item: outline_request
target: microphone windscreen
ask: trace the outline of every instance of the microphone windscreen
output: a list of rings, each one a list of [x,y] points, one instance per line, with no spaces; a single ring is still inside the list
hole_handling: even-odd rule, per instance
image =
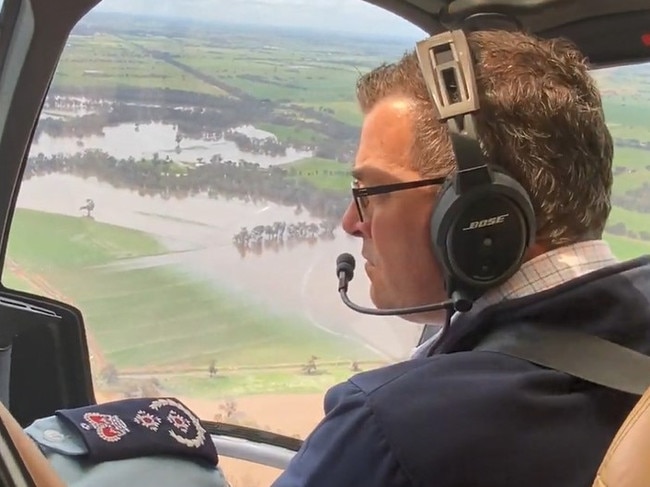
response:
[[[352,279],[356,263],[354,258],[351,254],[347,253],[341,253],[337,258],[336,274],[339,276],[341,272],[345,272],[346,277],[348,281]]]

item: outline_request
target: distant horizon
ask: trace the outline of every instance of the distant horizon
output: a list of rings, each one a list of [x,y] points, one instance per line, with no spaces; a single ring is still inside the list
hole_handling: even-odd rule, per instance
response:
[[[411,41],[420,40],[428,35],[424,31],[399,16],[361,0],[249,0],[245,2],[238,2],[231,0],[161,0],[157,3],[155,12],[151,10],[150,0],[104,0],[89,13],[88,18],[94,13],[122,14],[183,21],[197,21],[203,23],[216,23],[233,25],[304,29],[312,31],[333,32],[385,38],[398,38]]]
[[[386,41],[402,41],[414,44],[418,40],[423,39],[426,35],[418,36],[410,36],[402,32],[394,33],[367,31],[362,31],[344,30],[333,27],[318,25],[311,25],[307,26],[299,25],[282,25],[278,24],[250,22],[233,20],[211,20],[199,19],[188,17],[171,17],[145,13],[111,12],[106,11],[104,12],[92,12],[86,17],[81,20],[78,25],[82,27],[85,20],[90,20],[96,15],[104,16],[107,15],[117,15],[134,18],[164,21],[182,24],[185,23],[197,23],[205,26],[238,27],[253,30],[259,28],[271,30],[281,30],[286,32],[324,34],[330,35],[337,34],[347,38],[354,37],[358,37],[366,39],[374,39]]]
[[[79,21],[78,27],[82,27],[85,20],[91,20],[96,15],[121,15],[175,23],[197,23],[203,25],[238,27],[249,29],[260,28],[329,35],[336,34],[344,38],[358,37],[366,40],[373,39],[391,42],[404,43],[403,49],[413,49],[416,42],[426,38],[429,34],[402,18],[385,10],[360,0],[250,0],[242,8],[243,2],[230,3],[239,7],[231,9],[226,15],[214,14],[216,5],[234,0],[159,0],[163,7],[156,11],[142,10],[142,5],[149,4],[151,0],[104,0]],[[258,8],[252,5],[262,5],[266,8],[294,7],[287,9],[293,13],[299,12],[303,17],[311,17],[309,21],[305,21],[283,17],[279,20],[271,15],[249,15]],[[650,63],[641,63],[606,69],[624,72],[650,72]],[[345,6],[349,9],[339,9],[329,8],[330,13],[322,19],[318,18],[323,6],[323,2]],[[179,5],[196,4],[204,7],[196,10],[179,8]],[[362,15],[367,22],[359,22],[352,24],[355,15]],[[344,19],[348,22],[333,22],[331,10],[336,10],[337,20]],[[309,12],[304,2],[316,7],[315,11]],[[210,15],[202,16],[201,12],[205,10],[208,3]],[[234,11],[238,11],[240,15],[234,15]]]

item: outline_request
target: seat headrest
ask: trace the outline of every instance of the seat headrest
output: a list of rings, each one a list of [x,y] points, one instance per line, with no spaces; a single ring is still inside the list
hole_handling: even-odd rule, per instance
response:
[[[650,486],[650,447],[650,387],[639,400],[618,431],[608,450],[596,476],[593,487],[646,487]]]

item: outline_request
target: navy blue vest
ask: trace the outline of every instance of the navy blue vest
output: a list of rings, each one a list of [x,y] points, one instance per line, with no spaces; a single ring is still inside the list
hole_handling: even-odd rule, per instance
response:
[[[457,320],[435,354],[357,375],[330,390],[325,397],[326,417],[307,440],[285,473],[274,483],[272,487],[591,487],[598,467],[617,430],[639,397],[600,387],[526,361],[491,352],[471,350],[488,331],[504,324],[528,322],[571,326],[650,355],[650,258],[641,258],[592,273],[545,292],[497,304],[474,314],[468,313]]]

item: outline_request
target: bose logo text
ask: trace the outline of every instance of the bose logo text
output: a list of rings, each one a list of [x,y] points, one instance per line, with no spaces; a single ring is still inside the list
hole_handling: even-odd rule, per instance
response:
[[[481,220],[473,221],[466,227],[462,229],[464,231],[476,229],[500,224],[504,222],[506,217],[510,214],[504,214],[497,216]]]

